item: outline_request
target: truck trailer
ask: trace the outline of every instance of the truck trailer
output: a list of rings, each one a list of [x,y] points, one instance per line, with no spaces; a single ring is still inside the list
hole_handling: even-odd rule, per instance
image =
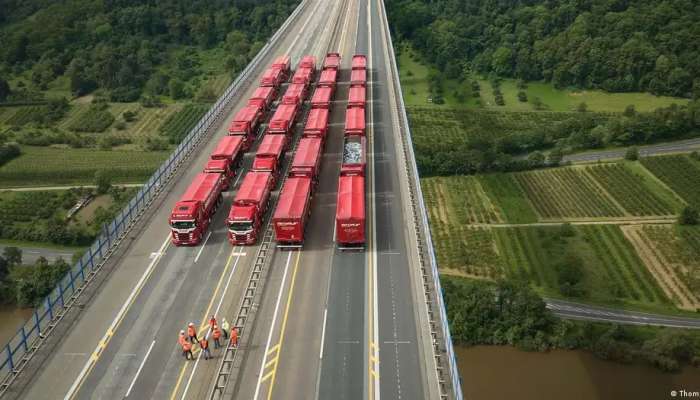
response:
[[[228,190],[231,180],[234,178],[243,158],[244,153],[243,148],[243,141],[241,136],[224,136],[218,143],[216,148],[211,154],[204,171],[208,173],[222,173],[225,178],[222,190]]]
[[[329,110],[322,108],[314,108],[309,112],[303,132],[303,137],[318,137],[324,142],[327,135],[329,123]]]
[[[316,69],[316,57],[311,55],[307,55],[303,57],[302,58],[299,63],[298,68],[310,68],[315,75]]]
[[[276,58],[271,67],[271,68],[275,69],[279,69],[283,75],[282,82],[286,81],[290,74],[291,68],[291,59],[289,55],[284,55]]]
[[[312,182],[310,178],[306,177],[289,177],[285,182],[281,190],[278,202],[272,220],[275,234],[275,238],[279,247],[286,248],[299,248],[303,245],[305,226],[310,216],[312,193]]]
[[[269,110],[277,95],[277,91],[275,87],[269,86],[265,87],[258,87],[248,101],[248,105],[259,106],[265,112]]]
[[[301,67],[297,69],[292,78],[292,83],[297,84],[302,84],[307,87],[308,87],[313,79],[313,70],[310,68],[305,68]]]
[[[367,82],[367,71],[364,69],[353,69],[351,72],[350,85],[353,86],[366,86]]]
[[[311,109],[319,108],[330,109],[333,93],[333,88],[329,87],[324,87],[319,86],[315,90],[311,100]]]
[[[358,135],[365,136],[365,109],[360,107],[350,107],[346,109],[345,128],[345,135]]]
[[[340,175],[345,176],[350,176],[355,175],[364,176],[366,167],[366,139],[364,136],[354,135],[344,136],[342,159],[341,162]]]
[[[222,200],[221,194],[223,186],[224,176],[219,173],[199,173],[175,205],[168,220],[172,235],[171,239],[173,244],[177,246],[186,245],[198,245],[211,223],[211,219]]]
[[[278,68],[270,67],[264,71],[263,75],[260,80],[260,86],[267,87],[271,87],[278,88],[286,79],[284,72]]]
[[[349,90],[348,99],[348,107],[358,107],[365,108],[366,104],[366,86],[351,86]]]
[[[282,99],[281,104],[301,104],[305,100],[307,93],[308,86],[300,83],[293,83],[288,86],[286,91]]]
[[[273,185],[272,173],[268,172],[261,172],[251,171],[246,174],[235,197],[226,222],[228,230],[228,236],[229,242],[233,245],[251,245],[255,243],[260,232],[262,225],[265,213],[269,204],[270,195]]]
[[[322,142],[320,138],[314,137],[305,137],[300,139],[291,164],[289,172],[289,177],[307,177],[311,179],[314,185],[317,183],[322,157]]]
[[[335,239],[337,244],[340,249],[363,249],[365,242],[365,190],[364,177],[356,175],[352,176],[340,176],[339,178],[335,226],[336,235]]]
[[[257,105],[247,105],[238,111],[235,115],[229,126],[228,131],[229,135],[236,136],[241,136],[243,139],[243,150],[249,150],[257,135],[257,131],[263,117],[263,112],[261,106]]]
[[[324,60],[323,67],[322,69],[326,70],[328,69],[339,70],[340,68],[341,61],[341,57],[339,53],[331,52],[332,53],[327,53],[327,54]]]
[[[352,70],[366,70],[367,68],[367,58],[365,55],[357,54],[352,57],[352,59],[351,66]]]
[[[317,87],[328,87],[335,91],[338,72],[336,69],[324,69],[321,73],[319,79]]]
[[[298,116],[300,105],[297,103],[293,104],[282,104],[277,108],[268,125],[267,132],[273,134],[283,134],[290,137],[293,135],[294,125]]]
[[[269,172],[273,175],[273,187],[279,177],[281,167],[288,141],[287,136],[278,134],[271,134],[267,133],[263,138],[257,150],[252,166],[252,171]]]

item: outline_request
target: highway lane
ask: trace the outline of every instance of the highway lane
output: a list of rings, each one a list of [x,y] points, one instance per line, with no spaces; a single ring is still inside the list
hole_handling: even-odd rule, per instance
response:
[[[201,324],[208,304],[213,304],[217,296],[211,297],[217,281],[237,281],[231,273],[233,266],[228,257],[231,246],[225,242],[223,224],[215,229],[204,246],[175,248],[163,241],[168,232],[165,222],[174,203],[204,163],[217,140],[211,140],[194,156],[192,165],[174,185],[152,219],[140,235],[92,302],[87,306],[81,317],[55,350],[48,362],[36,375],[30,385],[24,386],[26,398],[55,398],[58,393],[67,393],[83,369],[97,344],[106,347],[86,380],[90,385],[81,385],[80,397],[123,398],[146,353],[150,352],[136,385],[132,390],[132,397],[145,398],[151,395],[162,397],[175,382],[181,361],[175,340],[178,331],[189,319]],[[107,330],[131,293],[137,295],[115,331]],[[301,27],[300,22],[290,26],[291,34],[283,40],[280,47],[285,50],[292,42],[299,43],[296,35]],[[312,2],[298,18],[303,19],[314,12],[321,2]],[[238,275],[251,263],[245,256],[240,255]],[[276,51],[262,62],[266,65],[282,51]],[[225,126],[221,125],[214,138],[225,134]],[[253,84],[240,98],[245,100],[253,89]],[[226,208],[226,204],[216,217],[222,221]],[[146,282],[141,288],[134,291],[138,282]],[[232,117],[233,111],[223,120]]]
[[[617,323],[622,324],[662,326],[677,328],[700,329],[700,318],[679,317],[616,309],[560,300],[546,299],[547,306],[554,314],[563,318]]]
[[[689,152],[696,150],[700,150],[700,138],[689,139],[671,142],[660,143],[651,145],[641,146],[638,147],[640,156],[648,156]],[[575,154],[566,155],[562,158],[564,162],[570,161],[575,163],[578,162],[588,162],[602,160],[622,159],[628,149],[613,149],[607,150],[593,151]]]

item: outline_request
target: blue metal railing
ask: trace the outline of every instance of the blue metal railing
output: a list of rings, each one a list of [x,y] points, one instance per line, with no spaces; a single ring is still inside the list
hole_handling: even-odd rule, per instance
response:
[[[292,20],[291,15],[247,66],[227,88],[225,92],[200,120],[171,154],[158,168],[139,191],[103,230],[81,258],[77,261],[49,295],[44,299],[31,316],[0,352],[0,394],[1,396],[41,343],[39,339],[48,334],[71,306],[84,287],[120,243],[138,219],[162,190],[164,186],[207,134],[209,129],[227,109],[235,94],[250,82],[250,76],[270,50],[276,43]]]

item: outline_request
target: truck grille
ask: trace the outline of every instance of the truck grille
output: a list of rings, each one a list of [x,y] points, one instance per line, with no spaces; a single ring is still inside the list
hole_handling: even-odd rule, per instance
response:
[[[189,240],[190,238],[190,234],[188,233],[178,233],[178,240],[183,241]]]
[[[246,241],[247,239],[247,235],[235,235],[235,240],[238,241]]]

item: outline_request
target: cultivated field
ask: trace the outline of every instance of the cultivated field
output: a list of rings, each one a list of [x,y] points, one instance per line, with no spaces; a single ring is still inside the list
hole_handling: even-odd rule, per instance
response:
[[[423,179],[421,184],[426,202],[432,210],[436,212],[435,218],[442,224],[449,223],[448,218],[456,218],[455,222],[460,224],[491,223],[504,222],[501,215],[484,191],[478,179],[473,176],[456,176],[452,177],[436,177]]]
[[[700,164],[689,157],[685,155],[675,155],[673,156],[668,156],[648,157],[640,159],[642,165],[646,168],[688,203],[700,208]]]

